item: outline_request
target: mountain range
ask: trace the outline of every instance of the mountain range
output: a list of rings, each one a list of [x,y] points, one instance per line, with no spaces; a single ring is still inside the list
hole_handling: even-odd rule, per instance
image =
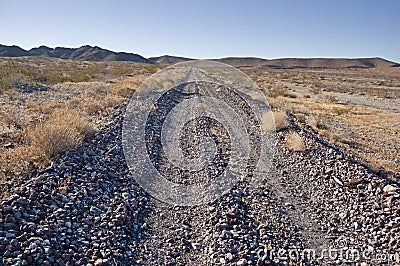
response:
[[[0,45],[0,56],[7,57],[34,56],[42,56],[58,58],[63,59],[78,60],[87,61],[125,61],[145,63],[151,63],[150,61],[143,57],[137,54],[131,53],[119,52],[115,52],[104,49],[99,47],[86,45],[78,48],[67,48],[61,47],[51,48],[46,46],[42,46],[28,50],[25,50],[15,45],[11,46]]]
[[[67,48],[61,47],[51,48],[46,46],[42,46],[28,50],[23,49],[17,46],[8,46],[0,44],[0,57],[41,56],[72,60],[93,61],[123,61],[144,63],[153,64],[173,64],[187,61],[195,59],[189,58],[165,55],[163,56],[146,58],[138,54],[122,52],[115,52],[95,46],[84,45],[78,48]],[[227,57],[229,58],[211,59],[237,67],[258,67],[280,69],[303,68],[375,68],[396,67],[400,66],[400,64],[379,57],[369,58],[356,58],[352,59],[342,58],[294,58],[268,59],[248,57]]]

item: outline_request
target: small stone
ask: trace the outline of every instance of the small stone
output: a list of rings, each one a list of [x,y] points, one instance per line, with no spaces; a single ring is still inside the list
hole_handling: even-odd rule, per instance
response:
[[[12,148],[13,146],[13,144],[11,143],[7,143],[2,146],[7,149],[8,148]]]
[[[191,243],[193,249],[196,250],[200,250],[201,248],[201,244],[199,243]]]
[[[15,234],[7,232],[6,231],[5,237],[8,238],[14,238],[15,236]]]
[[[328,168],[325,170],[325,174],[330,174],[334,171],[333,170],[332,168]]]
[[[356,230],[361,228],[360,224],[357,222],[352,223],[354,224],[354,229]]]
[[[21,213],[18,211],[14,213],[14,217],[17,219],[20,219],[21,217]]]
[[[241,259],[237,262],[237,266],[244,266],[248,264],[246,259],[243,258]]]
[[[18,245],[18,240],[16,239],[12,239],[10,242],[10,243],[13,247],[17,247]]]
[[[392,185],[386,185],[383,189],[383,191],[388,193],[398,191],[396,190],[400,189]]]
[[[71,228],[72,225],[71,222],[66,222],[65,225],[66,227]]]
[[[93,215],[97,216],[101,214],[101,210],[98,208],[94,206],[93,205],[90,209],[90,213]]]
[[[342,186],[344,185],[343,181],[339,178],[335,176],[334,175],[333,179],[336,183]]]
[[[94,263],[95,266],[98,266],[103,264],[103,260],[101,259],[97,259]]]
[[[65,263],[61,258],[57,260],[58,265],[61,266],[65,266]]]

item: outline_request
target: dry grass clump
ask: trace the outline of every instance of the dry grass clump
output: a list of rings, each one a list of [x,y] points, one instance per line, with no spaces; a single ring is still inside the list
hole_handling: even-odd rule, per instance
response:
[[[31,141],[31,146],[33,149],[38,151],[38,159],[41,161],[47,161],[64,151],[76,148],[80,144],[83,139],[83,136],[76,129],[65,124],[52,124],[48,122],[39,125],[30,133],[29,137]]]
[[[262,117],[262,126],[264,130],[268,132],[276,130],[276,131],[280,131],[287,128],[290,124],[289,123],[289,119],[286,113],[287,112],[279,111],[272,111],[274,112],[269,112],[265,113]]]
[[[61,153],[67,150],[73,149],[79,146],[85,138],[89,137],[96,131],[85,115],[81,111],[66,109],[57,110],[45,121],[34,126],[24,129],[22,134],[24,139],[22,145],[15,148],[3,151],[0,158],[0,164],[2,168],[0,172],[0,180],[4,179],[8,176],[12,176],[19,175],[43,164],[47,163]]]
[[[10,149],[4,150],[1,154],[0,161],[0,165],[3,167],[0,171],[0,180],[1,182],[5,181],[6,177],[13,175],[19,175],[34,167],[36,159],[37,159],[38,151],[34,150],[34,148],[30,146],[19,146],[14,149]]]
[[[147,66],[142,64],[132,63],[86,62],[46,58],[17,58],[11,61],[4,59],[0,60],[0,96],[2,103],[2,107],[0,111],[0,198],[8,193],[6,187],[10,188],[17,179],[22,175],[57,158],[62,152],[78,147],[85,139],[94,133],[93,124],[101,124],[104,118],[120,104],[129,100],[135,91],[149,74],[158,71],[161,66]],[[32,93],[20,90],[18,85],[22,83],[33,83],[50,89]],[[138,73],[143,69],[143,74]]]
[[[285,138],[284,145],[285,143],[285,147],[291,151],[297,151],[295,152],[305,151],[306,147],[305,148],[305,144],[302,138],[297,132],[293,131],[290,131]]]
[[[324,118],[321,114],[316,114],[318,115],[313,115],[306,118],[306,123],[308,123],[314,130],[318,132],[321,130],[327,130],[329,129],[327,125],[327,123]]]
[[[54,136],[55,145],[51,145],[61,152],[67,149],[74,148],[78,144],[79,144],[85,139],[92,136],[95,132],[95,128],[89,121],[88,117],[81,111],[66,108],[54,111],[47,121],[42,124],[37,125],[29,135],[32,145],[39,147],[46,143],[45,136],[49,137]],[[57,145],[57,141],[62,141],[63,135],[66,135],[66,148],[57,148],[57,146],[62,147],[63,144]],[[57,152],[53,153],[57,155]],[[52,156],[49,156],[50,159]]]
[[[1,94],[12,88],[18,87],[19,86],[23,84],[30,83],[34,80],[32,76],[26,68],[20,66],[10,59],[4,66],[0,64],[0,94]]]
[[[89,115],[94,116],[98,116],[106,113],[107,115],[109,109],[118,105],[126,100],[126,98],[119,96],[107,95],[107,96],[99,98],[100,97],[93,97],[85,98],[82,103],[82,109]]]
[[[335,114],[340,115],[346,114],[350,113],[353,109],[353,106],[347,107],[339,106],[335,106],[332,108]]]
[[[13,109],[9,108],[6,110],[4,110],[0,111],[0,124],[1,124],[9,128],[16,127],[21,127],[23,117],[22,114]]]
[[[264,88],[263,90],[267,97],[270,97],[275,98],[280,96],[285,97],[289,94],[288,93],[287,88],[285,88],[282,86],[277,86],[267,85],[262,87]]]
[[[287,113],[283,111],[276,111],[278,112],[273,112],[273,116],[275,124],[276,131],[280,131],[287,128],[290,124],[289,123],[289,119]]]
[[[145,79],[145,75],[139,75],[141,76],[131,77],[126,79],[120,80],[115,83],[110,90],[110,94],[126,98],[130,98],[134,93],[138,87],[142,84]]]

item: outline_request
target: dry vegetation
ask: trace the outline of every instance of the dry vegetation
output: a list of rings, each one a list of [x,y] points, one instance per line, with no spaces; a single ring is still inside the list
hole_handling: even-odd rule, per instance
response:
[[[294,131],[290,131],[286,136],[285,138],[285,142],[284,142],[287,149],[298,152],[305,151],[306,148],[304,142],[302,138],[298,133]]]
[[[91,136],[109,113],[122,102],[126,102],[146,77],[159,70],[162,66],[147,65],[135,63],[105,62],[88,62],[64,60],[45,58],[17,58],[12,61],[8,58],[0,58],[0,190],[0,194],[5,193],[9,185],[16,181],[20,175],[47,163],[64,151],[73,149],[80,145],[84,139]]]
[[[4,191],[5,183],[11,184],[22,174],[46,163],[66,150],[75,148],[93,133],[115,106],[127,101],[144,79],[164,66],[121,62],[95,62],[75,61],[38,57],[28,58],[0,58],[0,182]],[[373,169],[377,170],[382,167],[392,172],[399,173],[400,121],[400,69],[388,71],[363,69],[353,70],[320,70],[304,69],[280,70],[251,68],[244,71],[256,82],[266,95],[274,111],[273,116],[277,130],[282,131],[289,127],[287,112],[294,116],[297,120],[308,124],[319,134],[330,142],[353,152]],[[284,132],[286,148],[295,151],[301,151],[305,149],[303,141],[298,133]],[[26,84],[34,85],[30,91]]]
[[[287,128],[289,126],[289,122],[288,117],[286,113],[287,112],[281,111],[274,111],[273,114],[274,121],[275,123],[275,127],[276,131],[280,131]]]
[[[394,173],[400,174],[399,152],[400,142],[400,91],[400,69],[351,69],[333,70],[293,69],[288,70],[260,69],[252,69],[244,70],[256,82],[266,95],[271,106],[276,110],[285,110],[298,120],[312,126],[314,130],[328,141],[351,151],[359,157],[363,162],[376,171],[383,168]]]

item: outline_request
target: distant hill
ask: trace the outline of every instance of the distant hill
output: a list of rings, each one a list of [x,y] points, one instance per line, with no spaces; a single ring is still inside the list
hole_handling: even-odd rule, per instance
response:
[[[166,55],[157,57],[152,57],[147,59],[137,54],[121,52],[115,52],[95,46],[86,45],[78,48],[69,48],[59,47],[53,48],[42,46],[28,50],[28,51],[14,45],[12,46],[0,45],[0,56],[5,57],[34,56],[42,56],[73,60],[92,61],[124,61],[145,63],[154,64],[173,64],[192,60],[196,59]],[[242,68],[249,67],[283,69],[304,68],[330,69],[343,68],[376,68],[399,67],[400,64],[380,58],[357,58],[353,59],[339,58],[294,58],[268,59],[249,57],[230,57],[218,59],[209,59]]]
[[[147,59],[151,61],[151,62],[159,64],[174,64],[187,61],[193,60],[195,59],[180,57],[173,56],[167,55],[163,55],[165,56],[155,57],[151,57]]]
[[[331,58],[298,58],[268,59],[249,57],[228,57],[230,58],[210,59],[211,60],[217,61],[240,68],[247,67],[258,67],[280,69],[309,68],[331,69],[352,68],[368,68],[395,67],[399,65],[399,64],[380,58],[359,58],[353,59]],[[173,64],[193,60],[195,59],[166,55],[164,56],[148,58],[151,62],[161,64]]]
[[[309,68],[335,69],[336,68],[371,68],[392,67],[396,65],[396,63],[380,58],[360,58],[352,59],[330,58],[309,58],[305,59],[299,58],[292,58],[274,59],[270,60],[258,58],[222,58],[217,61],[224,63],[231,65],[235,67],[265,67],[277,69]]]
[[[36,56],[47,55],[47,53],[50,53],[53,49],[46,46],[41,46],[37,48],[33,48],[28,52],[30,56]]]
[[[25,50],[19,47],[14,45],[13,46],[9,46],[1,45],[0,43],[0,56],[9,57],[14,57],[25,56],[29,55],[28,51]]]
[[[131,53],[119,52],[115,52],[100,48],[87,45],[77,48],[65,48],[61,47],[51,48],[45,46],[41,46],[37,48],[33,48],[27,51],[17,46],[10,46],[0,45],[0,56],[7,57],[30,56],[42,56],[73,60],[94,61],[125,61],[147,63],[151,63],[150,61],[143,57],[137,54]]]

